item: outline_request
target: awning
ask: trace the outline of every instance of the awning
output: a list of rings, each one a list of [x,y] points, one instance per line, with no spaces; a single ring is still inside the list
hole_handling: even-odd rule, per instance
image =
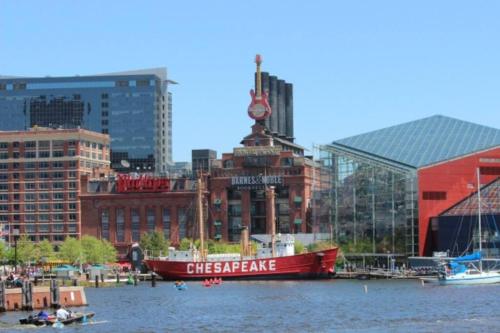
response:
[[[298,224],[296,225],[301,224],[302,224],[302,219],[298,218],[297,217],[294,221],[294,224]]]
[[[222,234],[215,234],[214,239],[219,240],[222,238],[221,235]]]
[[[295,196],[294,201],[296,203],[301,203],[302,201],[302,197],[300,196]]]
[[[222,201],[221,199],[215,199],[214,202],[215,205],[221,205]]]
[[[222,224],[222,222],[217,220],[215,221],[214,222],[214,226],[221,226]]]

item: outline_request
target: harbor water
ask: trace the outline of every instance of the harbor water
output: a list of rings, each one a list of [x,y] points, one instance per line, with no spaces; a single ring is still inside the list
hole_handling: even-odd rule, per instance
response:
[[[188,290],[178,291],[171,282],[158,282],[154,289],[149,282],[142,282],[137,286],[126,286],[86,289],[89,305],[78,310],[96,312],[94,321],[86,325],[65,326],[62,330],[68,332],[291,332],[500,332],[500,285],[464,286],[452,286],[424,285],[418,280],[320,280],[316,281],[225,281],[219,286],[205,287],[199,282],[187,282]],[[0,331],[44,330],[42,332],[61,331],[61,329],[23,327],[17,324],[18,319],[29,314],[21,312],[8,312],[0,315]]]

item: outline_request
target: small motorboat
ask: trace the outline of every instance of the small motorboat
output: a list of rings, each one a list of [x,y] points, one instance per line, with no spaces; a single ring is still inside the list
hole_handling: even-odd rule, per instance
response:
[[[51,326],[55,324],[61,325],[66,325],[74,323],[82,323],[86,322],[96,314],[93,312],[86,313],[72,312],[69,318],[62,320],[58,320],[55,315],[52,315],[41,317],[38,315],[31,315],[26,318],[20,319],[20,324],[24,325],[47,326]]]

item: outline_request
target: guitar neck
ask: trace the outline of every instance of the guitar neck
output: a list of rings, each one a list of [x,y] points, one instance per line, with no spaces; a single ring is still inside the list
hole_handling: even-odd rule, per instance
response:
[[[256,75],[256,96],[258,100],[259,98],[260,100],[262,91],[261,84],[261,72],[260,67],[261,63],[261,59],[260,55],[257,55],[256,57],[256,61],[255,61],[257,66]]]

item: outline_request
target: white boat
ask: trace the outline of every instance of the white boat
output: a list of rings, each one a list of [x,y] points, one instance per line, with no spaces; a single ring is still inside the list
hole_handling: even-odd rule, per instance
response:
[[[437,281],[442,285],[471,284],[487,284],[500,283],[500,270],[489,269],[483,270],[482,245],[481,213],[480,174],[479,169],[477,169],[478,188],[477,192],[478,202],[478,225],[479,251],[469,255],[452,259],[448,262],[442,264],[442,270],[439,272]]]

